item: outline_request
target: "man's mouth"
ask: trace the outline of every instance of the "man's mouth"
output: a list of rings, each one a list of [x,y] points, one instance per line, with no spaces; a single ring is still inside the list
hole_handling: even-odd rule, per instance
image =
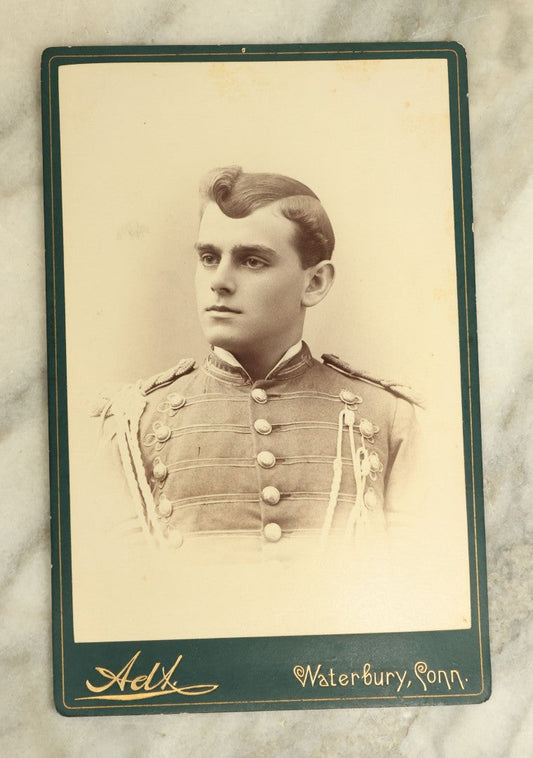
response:
[[[231,313],[241,313],[241,311],[234,309],[221,305],[213,305],[206,308],[205,310],[208,312]]]

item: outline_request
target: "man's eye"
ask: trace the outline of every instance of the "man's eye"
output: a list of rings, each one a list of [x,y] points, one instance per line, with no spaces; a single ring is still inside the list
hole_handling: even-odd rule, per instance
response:
[[[217,265],[218,261],[218,257],[216,255],[209,253],[204,253],[199,256],[200,261],[204,267],[211,267]]]
[[[244,265],[249,268],[254,269],[261,269],[266,265],[265,262],[255,257],[249,257],[244,260]]]

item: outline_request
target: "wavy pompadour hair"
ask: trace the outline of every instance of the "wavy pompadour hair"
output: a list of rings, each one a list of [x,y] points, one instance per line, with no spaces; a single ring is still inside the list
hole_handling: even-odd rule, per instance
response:
[[[263,173],[244,173],[239,165],[215,169],[207,174],[200,184],[201,208],[202,215],[208,202],[215,202],[225,215],[232,218],[244,218],[260,208],[276,202],[283,216],[294,223],[295,227],[294,245],[299,254],[302,267],[307,268],[323,260],[329,260],[333,252],[335,241],[332,225],[319,199],[311,189],[297,180],[279,174]]]

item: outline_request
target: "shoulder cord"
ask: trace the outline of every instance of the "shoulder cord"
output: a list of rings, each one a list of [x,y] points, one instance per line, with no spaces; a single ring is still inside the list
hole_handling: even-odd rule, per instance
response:
[[[336,452],[336,456],[333,463],[333,477],[325,519],[321,532],[320,549],[324,551],[337,504],[342,475],[342,445],[344,425],[348,426],[353,471],[356,488],[356,499],[349,516],[345,532],[345,541],[349,542],[352,536],[357,519],[363,517],[365,510],[363,496],[367,477],[369,472],[368,453],[365,446],[363,434],[361,437],[362,445],[356,449],[354,436],[355,412],[346,405],[339,414]]]
[[[342,442],[344,419],[346,408],[344,408],[339,412],[336,452],[336,456],[333,462],[333,478],[331,486],[328,505],[324,522],[321,533],[320,546],[322,552],[325,548],[327,539],[331,526],[338,498],[340,488],[342,473]]]
[[[140,419],[145,407],[145,401],[140,394],[136,394],[134,388],[130,387],[121,399],[117,433],[118,444],[124,473],[134,502],[139,512],[143,529],[146,535],[151,539],[155,537],[157,542],[164,543],[164,536],[158,519],[156,515],[156,507],[150,488],[146,479],[142,457],[137,438],[137,432],[139,428]]]
[[[361,433],[361,446],[355,449],[354,430],[355,415],[353,411],[347,411],[351,414],[346,422],[348,426],[354,477],[356,485],[356,501],[352,508],[348,519],[344,537],[347,544],[353,535],[356,524],[359,520],[364,523],[364,519],[366,514],[366,509],[364,505],[364,494],[367,477],[370,471],[370,467],[368,457],[368,453],[365,444],[364,437]],[[356,539],[359,534],[359,530],[356,530]]]

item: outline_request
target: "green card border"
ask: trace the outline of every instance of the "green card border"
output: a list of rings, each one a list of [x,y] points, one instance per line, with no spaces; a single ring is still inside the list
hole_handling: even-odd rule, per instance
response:
[[[52,571],[54,693],[57,710],[66,716],[191,711],[218,711],[475,703],[488,699],[491,685],[486,578],[477,346],[466,54],[461,45],[451,42],[416,43],[186,46],[62,47],[45,49],[42,58],[42,120],[46,267]],[[104,62],[288,60],[380,59],[439,58],[448,62],[462,390],[472,623],[471,629],[429,632],[291,637],[92,643],[75,643],[73,634],[70,536],[64,276],[63,259],[58,71],[60,66]],[[137,675],[148,672],[158,661],[167,671],[179,657],[179,671],[192,685],[141,701],[89,699],[85,683],[99,665],[118,673],[139,651]],[[293,674],[293,666],[323,664],[324,673],[335,666],[337,671],[362,671],[362,662],[372,661],[372,671],[401,669],[411,665],[416,657],[421,665],[430,659],[436,682],[430,682],[428,672],[419,667],[413,694],[362,682],[355,695],[336,684],[326,688],[303,689]],[[219,685],[216,689],[193,698],[185,691],[199,680]],[[447,678],[437,672],[447,671],[453,680],[451,689]],[[464,671],[460,683],[451,673]]]

